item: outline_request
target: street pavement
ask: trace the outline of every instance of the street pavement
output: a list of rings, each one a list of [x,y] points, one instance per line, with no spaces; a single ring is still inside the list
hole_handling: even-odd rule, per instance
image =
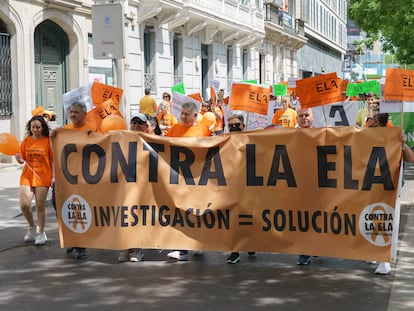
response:
[[[401,214],[397,264],[392,263],[392,272],[387,276],[374,275],[376,265],[362,261],[321,257],[313,257],[310,266],[296,266],[296,256],[276,253],[259,253],[253,258],[242,252],[240,264],[231,265],[225,262],[228,253],[205,252],[203,256],[192,256],[188,262],[179,262],[168,260],[167,251],[145,250],[144,262],[117,263],[118,251],[88,249],[86,260],[75,260],[60,247],[58,229],[55,214],[50,202],[51,194],[48,195],[47,244],[39,247],[22,241],[27,226],[18,206],[18,187],[21,167],[15,164],[0,164],[0,310],[57,310],[61,311],[70,310],[229,310],[368,310],[387,311],[414,310],[414,169],[406,168],[405,173],[405,182],[401,195]]]

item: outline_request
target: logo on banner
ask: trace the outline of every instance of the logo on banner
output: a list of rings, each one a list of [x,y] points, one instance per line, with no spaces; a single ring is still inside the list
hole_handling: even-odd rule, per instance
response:
[[[72,195],[67,198],[62,207],[62,219],[67,228],[74,232],[78,233],[82,233],[86,232],[89,228],[91,224],[92,220],[92,214],[89,205],[85,199],[78,195]]]
[[[391,206],[383,203],[374,203],[364,208],[360,216],[359,223],[360,232],[366,240],[373,244],[377,246],[385,246],[390,245],[392,241],[394,210]]]

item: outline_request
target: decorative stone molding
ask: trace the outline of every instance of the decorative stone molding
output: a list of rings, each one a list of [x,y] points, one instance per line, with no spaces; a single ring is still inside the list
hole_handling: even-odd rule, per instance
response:
[[[205,39],[203,43],[206,44],[211,44],[215,35],[219,32],[219,28],[217,27],[206,27],[205,30]]]
[[[189,36],[203,29],[207,26],[207,22],[205,21],[201,21],[203,22],[195,23],[188,23],[187,26],[187,35]]]
[[[162,8],[159,6],[156,6],[152,7],[142,8],[142,11],[140,10],[138,21],[139,24],[143,23],[143,22],[156,16],[162,11]]]

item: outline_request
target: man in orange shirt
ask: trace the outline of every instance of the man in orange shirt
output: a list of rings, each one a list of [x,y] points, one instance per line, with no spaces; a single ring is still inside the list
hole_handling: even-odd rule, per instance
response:
[[[204,136],[212,136],[207,126],[203,124],[195,122],[197,117],[198,111],[197,106],[191,102],[187,102],[182,105],[181,110],[181,122],[173,125],[168,132],[166,136],[173,137],[181,137]]]
[[[197,106],[191,102],[187,102],[182,105],[181,110],[181,122],[173,125],[166,135],[170,137],[182,137],[205,136],[211,136],[210,131],[206,125],[200,123],[196,123],[196,120],[198,112]],[[182,261],[187,261],[189,256],[189,250],[176,250],[168,253],[168,257]]]
[[[73,102],[70,107],[70,117],[71,123],[64,126],[64,128],[69,129],[81,131],[95,131],[96,129],[86,121],[87,107],[85,103],[81,102]],[[74,259],[86,259],[86,248],[70,247],[66,249],[66,253],[70,253],[75,249],[75,254]],[[54,206],[56,206],[55,199],[55,190],[53,184],[53,193],[52,197]],[[54,138],[57,132],[53,131],[50,137]]]

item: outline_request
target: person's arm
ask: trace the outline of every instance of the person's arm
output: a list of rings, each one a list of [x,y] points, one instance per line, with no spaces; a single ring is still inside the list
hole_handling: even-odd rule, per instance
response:
[[[402,142],[402,150],[404,162],[405,161],[409,163],[414,163],[414,152],[411,148],[411,147],[406,144],[406,137],[404,133],[402,131],[401,134],[400,138]]]

